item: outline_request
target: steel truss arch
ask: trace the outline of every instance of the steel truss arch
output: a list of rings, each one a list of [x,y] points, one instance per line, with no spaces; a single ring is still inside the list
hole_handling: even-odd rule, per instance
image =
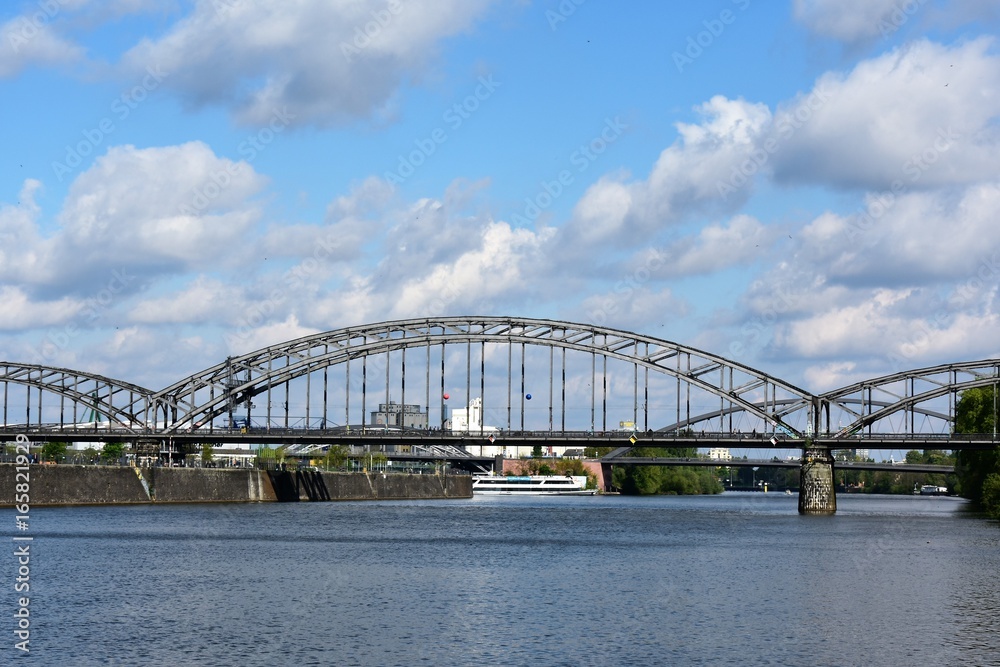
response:
[[[701,424],[710,422],[721,417],[744,412],[743,408],[739,406],[731,406],[726,408],[700,414],[683,421],[663,427],[658,431],[667,433],[692,427]],[[852,397],[845,397],[837,400],[840,405],[874,405],[881,409],[893,407],[897,402],[874,399],[865,401]],[[794,411],[802,408],[802,401],[795,399],[784,399],[776,402],[773,406],[787,409],[776,411],[779,415],[790,411]],[[946,421],[950,418],[948,414],[914,405],[911,409],[914,413]]]
[[[40,392],[47,392],[71,401],[77,406],[108,418],[108,428],[122,428],[133,432],[146,427],[145,414],[154,392],[143,387],[104,376],[75,370],[41,365],[0,362],[0,383],[5,384],[4,393],[3,420],[5,425],[9,425],[9,416],[7,412],[7,385],[14,384],[36,389]],[[61,401],[59,426],[68,426],[74,424],[65,422],[64,406]],[[26,403],[27,414],[26,425],[29,425],[31,404],[29,399]],[[40,407],[35,418],[41,422]]]
[[[828,424],[830,407],[836,407],[855,417],[851,423],[841,428],[832,436],[836,439],[844,438],[894,414],[902,411],[930,416],[954,423],[954,410],[958,394],[967,389],[988,386],[996,386],[1000,381],[1000,359],[990,359],[941,365],[896,373],[846,386],[823,394],[819,397],[824,406]],[[948,413],[922,408],[921,404],[945,396],[951,396]],[[888,400],[873,398],[876,392],[889,396]],[[902,384],[902,393],[897,389]],[[857,410],[849,406],[860,406]]]
[[[668,375],[736,406],[798,438],[802,433],[784,421],[788,402],[810,411],[810,420],[819,419],[813,396],[800,388],[752,368],[690,346],[610,328],[555,320],[503,317],[470,316],[398,320],[319,333],[230,358],[155,393],[152,399],[158,421],[162,415],[167,431],[196,428],[273,387],[321,369],[368,356],[412,348],[479,342],[519,343],[591,353]],[[717,373],[718,383],[706,380]],[[208,401],[197,398],[208,391]],[[735,383],[735,375],[740,374],[740,384]]]

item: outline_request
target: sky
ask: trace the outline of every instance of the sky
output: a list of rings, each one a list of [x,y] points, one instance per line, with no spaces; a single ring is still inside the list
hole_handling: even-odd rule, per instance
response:
[[[0,12],[0,359],[85,370],[156,388],[241,353],[308,334],[398,318],[471,315],[551,318],[628,330],[688,345],[747,364],[816,393],[884,374],[952,362],[1000,357],[1000,223],[1000,6],[993,0],[715,0],[696,3],[580,0],[12,0]]]

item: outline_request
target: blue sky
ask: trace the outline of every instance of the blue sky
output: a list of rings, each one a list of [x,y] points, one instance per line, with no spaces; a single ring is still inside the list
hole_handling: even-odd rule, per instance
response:
[[[1000,64],[997,3],[983,0],[718,0],[702,3],[448,0],[202,0],[41,0],[5,3],[0,15],[0,106],[4,140],[0,158],[0,358],[86,369],[156,388],[233,355],[309,333],[393,318],[468,314],[549,317],[649,333],[730,357],[817,392],[897,370],[1000,355],[997,291],[1000,274]]]

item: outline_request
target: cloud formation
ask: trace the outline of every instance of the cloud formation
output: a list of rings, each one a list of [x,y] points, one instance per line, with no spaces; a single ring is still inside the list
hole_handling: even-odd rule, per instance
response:
[[[226,3],[199,0],[191,14],[158,38],[142,40],[122,57],[125,72],[141,73],[153,64],[171,73],[164,87],[175,92],[192,108],[218,104],[230,110],[240,124],[264,125],[276,109],[289,108],[296,114],[295,124],[330,126],[380,116],[391,116],[394,97],[401,84],[420,80],[443,39],[471,28],[493,2],[487,0],[302,0],[292,3],[277,0]]]
[[[834,187],[886,190],[898,181],[908,188],[925,188],[974,181],[994,173],[1000,165],[997,149],[1000,144],[1000,57],[994,52],[992,39],[983,38],[953,47],[922,40],[859,63],[847,74],[831,72],[820,77],[812,91],[782,105],[776,111],[770,137],[777,143],[772,162],[774,177],[780,183],[829,185]]]

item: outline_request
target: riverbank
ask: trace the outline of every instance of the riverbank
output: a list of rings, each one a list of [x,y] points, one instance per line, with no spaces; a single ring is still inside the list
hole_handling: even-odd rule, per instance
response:
[[[333,501],[346,500],[394,500],[472,498],[472,481],[469,475],[437,475],[329,472],[310,470],[271,471],[254,469],[170,468],[160,467],[142,468],[83,465],[30,465],[27,483],[14,464],[0,464],[0,506],[9,507],[15,505],[15,495],[27,490],[31,506],[175,503]]]

